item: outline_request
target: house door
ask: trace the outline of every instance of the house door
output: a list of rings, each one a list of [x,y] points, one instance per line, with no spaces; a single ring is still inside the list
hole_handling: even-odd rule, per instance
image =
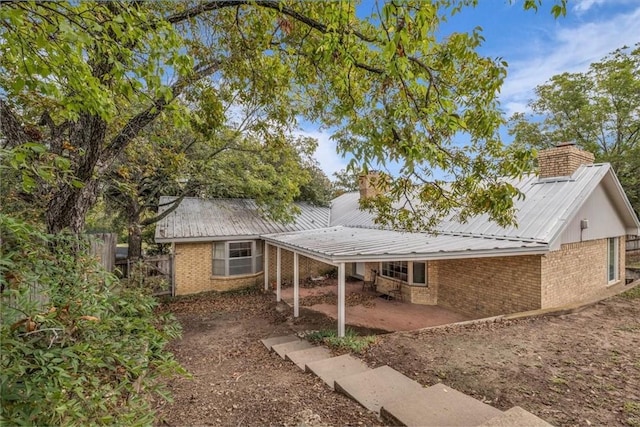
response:
[[[365,263],[359,262],[361,263],[355,263],[355,275],[362,277],[364,277],[365,273]]]

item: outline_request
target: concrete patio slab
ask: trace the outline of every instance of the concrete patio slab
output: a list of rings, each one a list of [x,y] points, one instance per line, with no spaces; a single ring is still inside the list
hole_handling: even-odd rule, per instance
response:
[[[416,393],[405,393],[400,397],[383,404],[380,413],[382,419],[386,424],[409,426],[466,426],[477,425],[503,414],[500,410],[485,404],[469,396],[442,384],[437,384],[428,388],[424,388]],[[527,425],[525,424],[512,424],[516,425]]]
[[[263,339],[260,341],[265,345],[268,350],[272,350],[272,346],[275,345],[290,342],[296,341],[300,341],[300,340],[297,336],[293,335],[289,335],[285,336],[274,337]]]
[[[531,413],[518,406],[516,406],[489,420],[480,425],[480,427],[507,427],[516,426],[539,427],[552,427],[552,425]]]
[[[283,360],[288,353],[300,350],[308,349],[314,347],[314,346],[307,341],[303,340],[297,340],[299,341],[294,341],[273,345],[272,348]]]
[[[319,346],[301,350],[299,350],[287,353],[286,359],[290,360],[297,365],[300,369],[304,371],[307,363],[326,359],[331,358],[331,352],[325,347]]]
[[[335,383],[335,389],[353,399],[369,410],[379,414],[380,408],[388,403],[400,399],[404,399],[421,392],[424,388],[420,384],[388,366],[383,366],[366,372],[337,379]]]
[[[335,382],[337,379],[372,370],[364,364],[364,362],[347,354],[340,356],[327,359],[306,363],[306,370],[313,373],[320,378],[334,390]]]

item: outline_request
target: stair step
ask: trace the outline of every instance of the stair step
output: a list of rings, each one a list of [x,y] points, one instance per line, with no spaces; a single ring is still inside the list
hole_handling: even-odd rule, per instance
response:
[[[297,336],[293,335],[288,335],[286,336],[273,337],[269,338],[263,339],[260,341],[265,345],[268,350],[272,350],[272,346],[280,344],[294,341],[298,341],[300,340]]]
[[[272,348],[283,360],[288,353],[296,351],[310,348],[315,347],[307,341],[303,340],[298,340],[296,341],[286,342],[284,343],[273,345]]]
[[[414,426],[466,426],[477,425],[502,414],[498,409],[483,403],[471,397],[443,384],[438,384],[425,388],[416,393],[407,393],[383,405],[380,414],[383,421],[391,425]]]
[[[336,380],[345,376],[349,376],[370,370],[364,362],[347,354],[341,356],[310,362],[306,364],[306,370],[313,373],[320,378],[334,390]]]
[[[304,371],[307,363],[330,358],[332,353],[325,347],[319,346],[306,349],[299,350],[287,353],[286,359],[290,360],[297,365],[300,369]]]
[[[552,425],[531,413],[518,406],[516,406],[489,420],[480,425],[482,427],[507,427],[516,426],[539,427],[551,427]]]
[[[422,386],[399,372],[388,366],[384,366],[362,373],[337,379],[335,389],[341,392],[359,403],[366,408],[376,413],[380,413],[380,408],[388,403],[398,399],[410,396],[423,390]]]

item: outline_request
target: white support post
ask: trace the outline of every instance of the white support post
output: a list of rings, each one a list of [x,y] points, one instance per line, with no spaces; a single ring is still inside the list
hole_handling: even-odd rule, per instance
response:
[[[294,268],[293,272],[294,276],[294,317],[299,317],[299,254],[296,252],[294,252],[294,263],[293,268]]]
[[[345,263],[339,263],[338,268],[338,337],[345,337]]]
[[[276,270],[277,274],[275,275],[277,276],[276,281],[276,301],[279,302],[281,301],[281,280],[282,276],[281,271],[281,249],[278,245],[276,253],[276,263],[277,265]]]
[[[408,261],[408,273],[407,282],[409,285],[413,285],[413,263],[412,261]]]
[[[267,291],[269,290],[269,244],[265,242],[264,245],[264,267],[263,271],[264,275],[264,290]]]

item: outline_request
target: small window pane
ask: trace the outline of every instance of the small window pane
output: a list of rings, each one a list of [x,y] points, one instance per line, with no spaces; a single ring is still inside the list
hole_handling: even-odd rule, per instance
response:
[[[216,276],[225,276],[225,260],[223,259],[219,260],[217,259],[213,261],[213,275]]]
[[[257,255],[255,261],[255,273],[263,271],[263,256],[261,255]]]
[[[229,259],[229,274],[230,276],[234,275],[251,274],[253,269],[253,260],[250,256],[249,258],[245,258]]]
[[[426,284],[426,274],[425,263],[421,262],[414,262],[413,265],[413,283],[418,284]]]
[[[213,258],[216,259],[224,259],[225,257],[225,246],[224,242],[216,242],[215,244],[214,242]]]
[[[251,257],[252,253],[251,248],[253,243],[249,242],[241,242],[237,243],[229,243],[229,258],[234,258]]]
[[[608,281],[612,281],[616,280],[617,272],[617,238],[609,238],[608,241]]]
[[[407,282],[408,272],[408,263],[405,261],[399,261],[395,262],[382,262],[382,275],[388,277],[397,279],[403,281]]]

